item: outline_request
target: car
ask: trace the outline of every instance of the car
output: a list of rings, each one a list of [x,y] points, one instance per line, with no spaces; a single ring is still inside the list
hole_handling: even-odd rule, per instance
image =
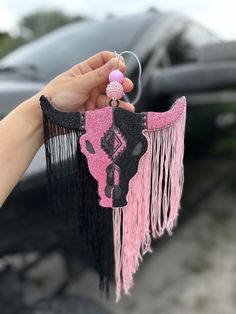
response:
[[[184,207],[191,208],[191,214],[198,201],[208,194],[222,175],[216,171],[217,167],[208,167],[209,163],[213,165],[219,157],[230,163],[229,156],[234,156],[236,152],[235,138],[236,132],[236,96],[235,89],[236,81],[235,42],[226,42],[203,26],[182,15],[151,10],[146,12],[129,16],[114,17],[101,21],[90,20],[73,23],[58,29],[13,51],[0,60],[0,117],[2,118],[22,101],[41,90],[44,85],[58,74],[100,51],[107,50],[120,52],[130,50],[138,56],[142,67],[142,95],[136,106],[136,111],[166,111],[177,97],[185,95],[187,99],[187,114],[185,160],[186,164],[186,191],[183,196]],[[37,251],[42,255],[59,247],[68,261],[74,255],[83,266],[84,255],[77,252],[74,242],[74,231],[65,229],[62,221],[56,219],[50,211],[47,191],[46,168],[44,146],[42,146],[25,173],[2,207],[0,212],[1,236],[0,256]],[[134,57],[125,54],[127,69],[126,76],[133,80],[135,88],[129,95],[131,102],[137,91],[138,66]]]

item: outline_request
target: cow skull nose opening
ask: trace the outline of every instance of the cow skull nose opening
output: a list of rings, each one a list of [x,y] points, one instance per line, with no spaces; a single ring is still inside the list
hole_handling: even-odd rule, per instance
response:
[[[105,195],[109,198],[113,197],[112,196],[112,192],[113,186],[111,185],[106,185],[105,190]]]
[[[121,188],[119,186],[107,185],[106,184],[105,191],[105,195],[109,198],[113,197],[115,199],[119,199],[121,195]]]
[[[105,189],[105,194],[108,198],[119,199],[122,193],[121,187],[119,185],[120,177],[119,168],[116,164],[112,164],[108,166],[106,171],[107,173],[107,183]]]

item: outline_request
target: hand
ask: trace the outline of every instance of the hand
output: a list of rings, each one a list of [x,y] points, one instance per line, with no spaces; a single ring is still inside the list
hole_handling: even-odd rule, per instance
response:
[[[81,111],[97,109],[109,105],[109,99],[105,94],[106,87],[109,83],[108,78],[110,72],[117,68],[117,64],[118,60],[115,56],[114,52],[107,51],[103,51],[74,66],[56,77],[47,84],[40,93],[51,98],[56,107],[60,110],[65,111]],[[133,88],[133,84],[131,80],[126,77],[122,83],[125,93],[130,92]],[[133,105],[120,100],[120,106],[131,111],[135,110]],[[126,67],[122,57],[120,57],[119,64],[119,70],[124,73],[126,69]]]
[[[2,166],[0,173],[0,180],[1,184],[0,195],[0,208],[5,200],[22,176],[28,167],[37,151],[42,145],[44,141],[43,133],[42,112],[40,105],[39,98],[42,94],[51,98],[55,105],[59,110],[66,111],[81,111],[90,110],[103,107],[109,105],[109,100],[105,94],[105,89],[108,83],[108,78],[110,71],[117,68],[117,60],[114,53],[109,51],[104,51],[93,56],[81,63],[74,66],[67,71],[59,75],[52,80],[39,92],[20,104],[3,119],[0,122],[0,163]],[[123,83],[124,91],[129,92],[133,89],[133,83],[126,77]],[[134,106],[120,100],[120,106],[130,110],[134,111]],[[126,69],[125,64],[122,64],[120,57],[119,68],[123,73]]]

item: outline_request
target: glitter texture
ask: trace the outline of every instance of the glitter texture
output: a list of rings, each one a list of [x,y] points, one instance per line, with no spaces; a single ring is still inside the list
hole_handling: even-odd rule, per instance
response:
[[[147,129],[157,129],[166,127],[171,125],[176,122],[176,121],[181,115],[184,111],[184,109],[186,105],[186,99],[184,96],[180,98],[176,100],[176,101],[171,108],[171,109],[165,112],[147,112]]]
[[[116,81],[113,81],[109,83],[106,88],[106,95],[111,98],[113,97],[117,99],[121,99],[122,98],[124,94],[124,90],[122,84]]]
[[[86,133],[80,137],[80,143],[82,152],[87,158],[89,169],[90,172],[93,176],[98,182],[98,192],[101,199],[99,205],[105,207],[112,207],[112,198],[108,198],[105,193],[106,183],[106,168],[110,165],[111,161],[109,157],[106,152],[102,149],[101,144],[101,139],[109,128],[112,126],[112,107],[107,107],[97,110],[92,110],[86,111],[86,115],[85,124]],[[86,141],[90,142],[96,154],[90,154],[86,147]]]
[[[122,152],[125,149],[126,145],[126,141],[124,137],[120,131],[117,127],[114,126],[108,130],[104,135],[104,136],[101,141],[103,149],[105,150],[111,159],[111,160],[115,160],[119,154],[120,156]]]

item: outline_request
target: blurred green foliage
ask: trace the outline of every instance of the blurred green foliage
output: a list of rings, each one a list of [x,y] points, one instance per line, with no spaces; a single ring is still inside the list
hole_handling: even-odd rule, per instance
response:
[[[0,32],[0,58],[18,47],[39,37],[57,28],[75,21],[78,21],[86,19],[85,17],[77,15],[73,16],[69,16],[62,12],[58,10],[54,10],[50,11],[38,11],[34,13],[24,16],[20,21],[18,25],[20,34],[17,36],[13,36],[6,32]]]

